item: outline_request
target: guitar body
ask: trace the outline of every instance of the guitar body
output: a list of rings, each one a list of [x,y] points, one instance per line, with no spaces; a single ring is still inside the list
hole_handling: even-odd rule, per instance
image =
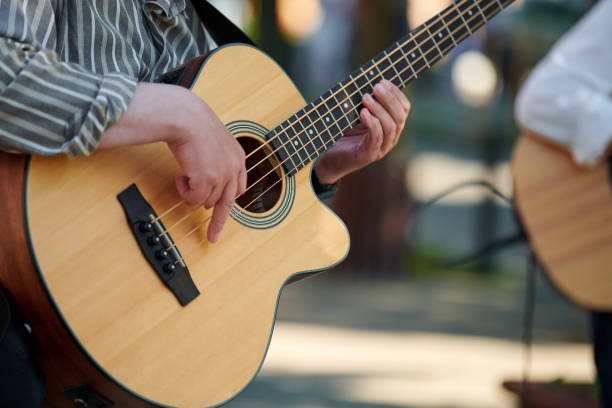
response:
[[[0,222],[4,239],[0,251],[0,282],[17,302],[38,340],[41,363],[48,379],[48,400],[58,408],[75,406],[63,393],[86,383],[119,407],[165,406],[212,407],[228,402],[254,378],[264,359],[271,336],[280,292],[285,283],[337,265],[348,253],[349,239],[345,224],[316,198],[311,185],[312,161],[359,122],[362,97],[384,78],[402,88],[514,1],[475,1],[454,3],[373,58],[308,105],[277,63],[250,45],[228,45],[161,78],[188,87],[207,102],[247,151],[248,185],[253,191],[238,198],[218,243],[209,245],[204,236],[211,210],[181,204],[173,182],[180,170],[167,146],[161,143],[96,152],[89,157],[70,160],[64,157],[27,157],[0,153]],[[169,263],[166,253],[156,260],[160,244],[149,240],[150,226],[150,222],[165,246],[172,258]]]
[[[261,366],[271,337],[280,290],[292,276],[320,271],[341,262],[349,248],[348,234],[343,222],[317,199],[310,182],[311,164],[289,178],[277,170],[282,181],[277,202],[263,213],[249,213],[237,207],[226,223],[218,244],[210,244],[204,239],[207,223],[191,235],[187,234],[209,217],[211,211],[182,204],[162,218],[185,261],[200,295],[183,307],[146,261],[129,227],[116,195],[134,182],[158,215],[181,200],[174,189],[174,176],[181,171],[165,144],[155,144],[98,152],[87,158],[33,157],[25,167],[24,202],[17,193],[11,203],[3,203],[3,224],[12,225],[17,239],[7,243],[17,248],[3,249],[4,255],[19,252],[23,256],[1,269],[0,281],[13,293],[24,293],[26,285],[36,288],[18,297],[40,343],[47,376],[58,376],[72,366],[64,360],[77,359],[85,378],[78,378],[78,369],[57,384],[61,392],[49,391],[56,406],[66,406],[61,391],[88,382],[113,402],[133,406],[152,404],[187,407],[217,406],[230,400],[251,381]],[[241,45],[225,46],[207,57],[191,90],[205,100],[236,136],[260,140],[264,134],[306,104],[291,81],[274,61],[253,47]],[[47,337],[72,338],[71,350],[79,348],[79,357],[69,357],[43,345]],[[24,157],[3,155],[3,164],[15,174],[23,174]],[[22,185],[6,176],[2,181],[15,191]],[[27,306],[32,301],[43,302],[41,307]],[[23,246],[30,242],[31,255]],[[46,321],[56,322],[50,330]]]
[[[592,169],[579,168],[567,152],[536,135],[529,133],[520,137],[514,152],[512,162],[515,191],[515,203],[532,247],[551,281],[570,299],[585,308],[604,311],[612,311],[612,289],[611,268],[612,242],[612,192],[609,167],[605,161]]]

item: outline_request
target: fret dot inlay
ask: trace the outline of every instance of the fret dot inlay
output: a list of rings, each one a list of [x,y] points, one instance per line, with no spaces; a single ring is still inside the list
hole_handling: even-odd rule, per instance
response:
[[[358,124],[364,94],[372,92],[379,82],[386,79],[401,87],[405,86],[459,44],[465,38],[513,1],[457,1],[453,0],[445,10],[420,26],[363,65],[338,84],[328,90],[306,108],[287,120],[288,126],[283,123],[276,132],[286,132],[284,138],[274,141],[274,149],[280,151],[279,158],[285,160],[283,164],[288,173],[292,175],[314,160],[340,137],[342,133]]]

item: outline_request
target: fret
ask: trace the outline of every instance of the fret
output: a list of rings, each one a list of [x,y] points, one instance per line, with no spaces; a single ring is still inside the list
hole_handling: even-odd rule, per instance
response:
[[[410,33],[409,38],[410,36],[408,50],[408,54],[409,60],[414,71],[419,72],[424,69],[428,65],[424,59],[424,57],[419,53],[419,49],[412,33]]]
[[[439,16],[429,21],[429,31],[434,37],[436,41],[437,46],[439,53],[443,56],[454,47],[453,41],[447,34],[445,25]]]
[[[316,148],[312,141],[308,136],[302,124],[301,120],[297,120],[297,115],[293,115],[296,116],[292,126],[296,133],[296,139],[298,139],[300,144],[305,151],[308,156],[309,161],[311,161],[317,157],[316,152]]]
[[[487,16],[483,13],[481,7],[480,9],[480,4],[478,4],[478,1],[480,0],[475,0],[476,6],[477,7],[480,14],[484,20],[485,23],[488,23],[489,21],[488,19],[487,21]]]
[[[300,163],[299,168],[303,167],[309,162],[309,158],[306,151],[303,148],[302,143],[300,139],[296,137],[296,132],[293,128],[291,120],[287,120],[287,125],[285,129],[285,133],[286,133],[290,143],[291,143],[293,148],[295,148],[296,152],[292,157],[299,159]]]
[[[408,75],[408,72],[406,72],[406,67],[408,67],[414,76],[414,78],[418,78],[418,76],[412,65],[409,60],[408,56],[404,51],[404,45],[400,45],[400,43],[396,42],[397,45],[403,58],[398,62],[398,66],[400,70],[401,73],[407,77],[407,81],[411,79]]]
[[[443,13],[441,13],[438,15],[441,22],[449,37],[446,37],[451,39],[454,46],[455,47],[458,45],[449,26],[445,21],[443,15]]]
[[[479,27],[505,8],[501,0],[457,0],[444,11],[420,26],[403,39],[395,43],[362,66],[314,101],[267,134],[268,142],[289,174],[293,174],[317,157],[359,121],[363,94],[372,92],[374,85],[384,78],[401,87],[414,78],[418,77],[418,73],[430,67]]]
[[[505,8],[500,2],[499,0],[478,0],[479,6],[485,16],[485,20],[489,21],[496,16],[499,12]],[[512,3],[511,0],[508,4]]]
[[[458,10],[454,4],[442,13],[446,15],[445,20],[451,34],[457,43],[459,43],[470,34],[468,29],[461,17]]]
[[[375,69],[377,74],[375,77],[375,81],[377,82],[384,78],[385,78],[384,75],[385,71],[381,65],[383,62],[383,58],[379,55],[371,60],[370,59],[372,69]]]
[[[394,58],[398,58],[401,54],[398,50],[392,54],[388,54],[386,50],[383,51],[384,57],[382,60],[386,61],[387,67],[387,72],[390,72],[391,82],[399,87],[403,87],[403,82],[402,77],[396,68],[396,64],[395,63]],[[391,67],[391,69],[388,68]]]
[[[321,115],[319,111],[321,107],[313,109],[309,116],[310,121],[314,124],[315,131],[324,142],[326,145],[329,141],[333,141],[333,137],[331,133],[328,129],[324,121],[324,116]],[[323,99],[319,98],[313,102],[313,106],[318,105]]]
[[[358,85],[352,74],[349,77],[349,81],[345,87],[346,91],[350,98],[351,103],[356,110],[360,109],[362,102],[362,94]]]
[[[305,166],[304,159],[299,152],[300,147],[298,142],[297,146],[294,139],[293,141],[291,134],[291,129],[288,133],[289,125],[289,121],[285,121],[285,129],[282,131],[284,136],[284,146],[290,153],[290,160],[294,163],[297,170],[298,170]]]
[[[314,145],[317,152],[319,154],[327,149],[326,142],[321,138],[320,134],[316,131],[316,127],[312,119],[312,114],[307,114],[309,115],[304,115],[303,121],[307,122],[307,124],[304,128],[306,133],[307,133],[308,137]]]
[[[370,87],[373,88],[373,85],[377,82],[378,78],[378,76],[375,67],[372,66],[374,65],[372,61],[373,60],[369,60],[366,64],[362,65],[361,69],[363,74],[362,77],[366,79],[369,83]]]
[[[349,85],[355,86],[352,82],[349,84],[342,84],[339,93],[339,98],[342,102],[342,107],[346,117],[349,122],[354,122],[356,115],[358,119],[357,109],[356,106],[360,106],[361,100],[359,99],[357,104],[353,103],[353,98],[349,96]]]
[[[376,67],[379,74],[379,80],[393,78],[393,73],[390,68],[390,64],[389,59],[385,57],[384,52],[377,55],[371,62],[375,62]]]
[[[292,139],[286,128],[283,132],[284,136],[284,146],[290,153],[290,159],[295,165],[297,169],[303,168],[305,164],[304,159],[299,153],[300,145],[297,141]],[[289,121],[285,121],[286,126],[289,127]]]
[[[350,125],[345,113],[352,111],[351,107],[348,102],[343,99],[340,91],[342,89],[340,85],[336,85],[332,90],[334,96],[333,97],[336,106],[332,112],[337,119],[337,123],[342,130],[342,133],[346,132]]]
[[[428,27],[426,30],[426,31],[428,35],[427,38],[431,40],[434,44],[440,56],[441,59],[444,55],[439,46],[437,40],[436,35],[432,34],[432,33]],[[442,33],[438,33],[442,36],[443,36]]]
[[[430,65],[422,50],[422,42],[418,40],[414,36],[412,32],[411,31],[410,35],[414,44],[415,44],[416,48],[419,52],[421,56],[421,60],[427,65],[427,68],[430,68]],[[427,38],[427,34],[423,33],[418,36],[420,38]],[[412,56],[414,53],[410,55]],[[419,69],[416,70],[419,71]]]
[[[363,68],[360,68],[359,72],[355,76],[355,82],[357,85],[359,89],[362,96],[366,93],[371,93],[373,87],[363,70]]]
[[[467,23],[470,27],[471,32],[475,31],[478,28],[484,23],[483,18],[480,14],[475,0],[469,0],[463,3],[460,3],[458,7],[463,16]]]
[[[293,150],[292,157],[300,161],[300,164],[303,164],[304,158],[300,156],[298,151],[301,149],[301,142],[296,136],[295,130],[293,127],[292,118],[290,118],[283,123],[284,128],[283,132],[285,136],[286,142],[284,146]]]
[[[479,12],[483,19],[484,19],[485,23],[488,22],[488,21],[479,4],[478,5],[478,0],[476,0],[475,3],[476,6]]]
[[[299,164],[294,160],[293,153],[295,153],[295,149],[293,149],[291,144],[288,140],[287,135],[278,127],[268,135],[267,138],[270,142],[271,147],[278,157],[283,165],[287,173],[292,173],[292,171],[298,168]]]
[[[340,109],[333,100],[331,91],[327,91],[323,96],[324,100],[326,101],[323,106],[325,107],[326,112],[323,119],[327,127],[332,135],[336,133],[342,133],[343,131],[338,122],[339,117],[342,113]]]
[[[452,3],[454,4],[452,5],[456,10],[457,14],[463,23],[463,24],[466,28],[470,36],[471,34],[472,36],[472,32],[464,17],[462,12],[457,7],[456,3]]]
[[[499,0],[479,0],[479,6],[482,11],[485,15],[487,20],[491,20],[491,18],[498,14],[503,8]]]

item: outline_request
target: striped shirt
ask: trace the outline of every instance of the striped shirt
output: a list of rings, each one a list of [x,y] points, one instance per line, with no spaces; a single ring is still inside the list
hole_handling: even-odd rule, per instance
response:
[[[115,122],[128,107],[138,81],[152,81],[159,75],[208,51],[206,33],[191,3],[185,0],[0,0],[0,150],[46,155],[61,154],[72,156],[89,155],[96,147],[103,131]]]

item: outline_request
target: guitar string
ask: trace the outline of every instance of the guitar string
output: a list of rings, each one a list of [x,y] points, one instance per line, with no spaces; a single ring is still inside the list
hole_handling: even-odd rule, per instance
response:
[[[454,48],[454,44],[453,46],[447,47],[444,51],[436,53],[434,49],[427,51],[423,56],[424,60],[435,63],[444,57],[444,53]],[[338,123],[343,119],[347,120],[348,125],[341,129],[339,133],[343,134],[347,129],[351,129],[353,125],[359,121],[359,115],[351,121],[348,120],[348,113],[345,113],[340,119],[336,120],[325,129],[325,131],[329,130],[334,124],[339,128]],[[425,66],[404,81],[400,76],[409,68],[413,68],[412,66],[408,66],[399,72],[395,70],[396,74],[388,80],[392,81],[399,77],[404,87],[406,82],[408,82],[413,79],[416,75],[424,70],[430,68]],[[282,164],[287,161],[288,157],[250,186],[252,187],[261,182],[275,171]],[[243,208],[245,210],[256,201],[268,192],[268,191],[282,180],[279,179]],[[315,154],[317,155],[327,147],[326,144],[322,149],[318,150],[311,140],[312,147],[315,149]],[[395,67],[392,64],[380,73],[380,78],[385,79],[382,74]],[[435,54],[433,58],[429,60],[424,58],[433,52]],[[461,41],[470,35],[467,35],[458,40]],[[483,15],[483,17],[486,23],[487,20]],[[458,30],[454,30],[452,34],[453,34]],[[306,150],[306,154],[310,157],[310,156]],[[508,4],[513,1],[509,0]],[[270,154],[267,158],[272,157]],[[473,16],[469,21],[476,16]],[[476,29],[480,28],[479,25]],[[299,150],[305,149],[304,147]],[[481,26],[485,24],[483,22]],[[297,154],[297,151],[293,155]]]
[[[451,24],[461,17],[458,8],[462,6],[469,1],[475,2],[470,7],[470,9],[476,5],[477,6],[476,0],[461,0],[461,1],[448,7],[444,15],[440,15],[441,13],[436,16],[438,18],[437,22],[442,22],[443,28],[448,28],[448,25]],[[426,33],[424,32],[428,30],[427,22],[425,22],[422,29],[416,33],[412,33],[409,38],[401,44],[397,42],[397,47],[390,53],[372,65],[369,69],[377,68],[378,65],[396,53],[411,41],[416,44],[414,38]],[[302,118],[296,118],[295,121],[300,121],[318,108],[326,103],[337,95],[342,90],[347,86],[343,86],[323,100],[317,105],[312,107],[310,111],[303,114]],[[273,140],[278,138],[279,135],[275,135],[275,137],[268,140],[245,157],[248,158],[253,154],[261,149]],[[445,22],[444,18],[454,11],[453,9],[457,10],[457,16],[449,22]],[[351,78],[352,82],[356,84],[356,80],[365,75],[367,78],[367,71],[363,71],[355,78]],[[427,38],[423,40],[421,44],[433,39],[440,30],[439,29],[436,33],[432,34]],[[420,44],[408,51],[407,54],[411,54],[420,48]],[[287,129],[292,128],[295,124],[291,124]]]
[[[435,36],[445,30],[449,33],[451,39],[456,42],[452,35],[457,32],[457,28],[450,33],[449,25],[473,11],[472,8],[476,7],[480,10],[476,0],[462,0],[462,1],[448,8],[448,10],[442,17],[439,13],[437,23],[441,21],[441,27],[433,33],[429,32],[429,36],[422,40],[420,44],[417,44],[416,37],[423,34],[428,30],[427,23],[424,24],[424,28],[420,31],[411,35],[412,36],[401,44],[395,42],[399,45],[390,53],[371,66],[369,70],[376,68],[381,78],[383,73],[387,71],[391,68],[395,68],[398,62],[393,62],[390,57],[399,51],[405,56],[401,58],[401,60],[406,59],[405,55],[409,55],[418,50],[421,56],[413,60],[412,64],[408,61],[409,68],[413,68],[414,64],[423,60],[426,64],[430,65],[428,60],[424,57],[432,51],[427,51],[424,55],[421,49],[422,45],[428,41],[433,40],[437,47]],[[357,93],[359,93],[365,88],[372,85],[372,81],[377,79],[378,76],[369,80],[366,79],[366,83],[362,86],[357,86],[357,79],[359,79],[365,75],[367,77],[367,71],[363,71],[347,84],[342,86],[336,91],[311,109],[310,111],[303,113],[301,117],[297,117],[288,127],[266,141],[251,152],[244,158],[247,159],[256,152],[268,145],[271,142],[278,139],[290,129],[292,129],[296,134],[288,139],[274,150],[267,156],[262,159],[257,163],[247,170],[247,174],[256,168],[262,163],[267,160],[282,148],[283,148],[287,151],[286,145],[293,141],[299,140],[299,136],[303,134],[318,122],[323,121],[323,117],[315,110],[325,104],[337,95],[339,92],[343,91],[348,96],[335,106],[329,110],[335,109],[339,107]],[[311,112],[315,112],[318,114],[319,118],[313,121],[309,119],[310,124],[296,132],[294,126],[308,116]],[[153,222],[157,221],[179,206],[184,201],[181,200],[166,211],[153,220]],[[301,157],[298,153],[303,149],[311,161],[310,155],[303,145],[303,143],[300,143],[303,147],[296,150],[295,153],[290,156],[294,164],[293,157],[297,155],[300,160],[300,163],[303,164]],[[448,22],[444,20],[444,17],[449,15],[452,11],[453,7],[457,12],[457,16]],[[389,60],[390,62],[389,66],[382,72],[378,69],[378,65],[386,61]],[[347,87],[352,84],[356,84],[356,91],[349,95],[346,91]],[[459,7],[463,6],[466,1],[475,2],[462,12],[459,12]],[[403,47],[407,45],[411,41],[417,45],[408,51],[404,51]],[[492,3],[485,7],[485,10],[497,4]],[[336,124],[337,120],[325,129],[323,133],[329,129],[332,125]],[[311,139],[306,143],[310,143],[318,152]],[[319,135],[319,138],[327,149],[327,145]],[[500,0],[492,0],[493,2],[497,2],[498,5]],[[500,5],[500,12],[504,7]],[[483,19],[487,20],[485,16],[482,14]],[[469,32],[469,27],[466,28]],[[253,184],[254,186],[257,182]]]
[[[189,232],[182,237],[176,242],[167,249],[170,250],[178,245],[182,242],[189,236],[199,229],[209,220],[210,220],[211,216],[209,216]],[[257,196],[257,197],[244,207],[245,210],[256,201],[258,200],[277,184],[283,180],[280,179],[270,186],[263,192]],[[354,123],[358,122],[358,118],[352,122],[342,130],[350,128]],[[424,66],[415,73],[418,74],[429,68]],[[486,23],[483,22],[479,25],[475,26],[475,31],[481,27]],[[468,34],[461,37],[459,41],[461,41],[466,38],[470,36],[469,32]],[[442,52],[446,52],[455,47],[453,46],[449,46]],[[206,238],[198,242],[197,247],[199,247],[202,243],[206,241]],[[394,79],[400,75],[403,71],[391,77]],[[194,253],[196,249],[195,249],[186,254],[189,256]],[[514,0],[509,0],[508,4],[512,2]],[[177,261],[174,263],[178,263],[181,261]]]
[[[246,189],[244,193],[237,197],[238,198],[244,194],[257,184],[264,180],[279,168],[283,164],[288,160],[299,153],[301,149],[304,150],[310,159],[306,146],[304,146],[299,149],[293,154],[288,157],[273,168]],[[419,61],[421,57],[417,60],[413,61],[413,65],[407,64],[407,66],[399,72],[395,69],[396,73],[391,79],[392,81],[398,77],[402,80],[403,84],[410,81],[425,69],[430,67],[430,65],[423,66],[419,71],[415,72],[409,77],[405,81],[401,79],[401,73],[402,74],[409,69],[414,70],[414,63]],[[427,61],[426,56],[429,56],[433,51],[434,55],[432,59],[431,58],[432,63],[435,63],[445,55],[442,55],[451,49],[455,46],[451,45],[444,50],[441,54],[436,52],[433,48],[421,56]],[[338,124],[342,119],[347,120],[347,112],[340,119],[336,120],[327,127],[325,131],[329,130],[332,126],[336,125],[341,132],[350,127],[356,122],[353,121],[349,122],[350,125],[341,130]],[[198,210],[197,209],[183,217],[159,235],[160,237],[169,233],[170,228],[171,229],[186,219]],[[252,201],[248,205],[244,207],[245,210],[280,181],[280,179]],[[200,225],[196,226],[194,230],[190,231],[188,235],[194,232],[211,218],[207,217]],[[483,14],[483,20],[475,28],[478,29],[488,21]],[[451,32],[451,36],[461,30],[464,27],[460,26]],[[394,63],[381,72],[381,79],[383,73],[387,72],[389,69],[394,68]],[[478,14],[475,14],[466,21],[470,23],[473,19],[478,17]],[[470,35],[469,29],[464,37],[460,38],[459,43]],[[319,153],[319,149],[310,141],[311,144],[317,154]],[[473,6],[468,8],[464,14],[469,14]],[[485,8],[486,12],[490,6],[495,6],[495,4],[491,4]],[[514,0],[509,0],[506,5],[510,4]],[[326,144],[322,150],[327,148]],[[268,158],[274,156],[269,154]],[[489,17],[494,14],[492,12]],[[355,119],[359,120],[359,116]],[[172,248],[174,245],[169,248]]]
[[[431,49],[417,59],[414,60],[412,65],[408,65],[403,70],[392,77],[391,81],[398,77],[402,82],[403,87],[407,81],[408,82],[414,78],[411,76],[404,81],[401,77],[401,74],[405,72],[408,68],[413,69],[414,67],[414,63],[424,59],[425,62],[430,62],[435,63],[444,56],[441,52],[436,53],[436,50]],[[244,194],[250,189],[262,181],[278,169],[284,163],[296,156],[300,159],[302,166],[304,163],[300,157],[300,153],[304,152],[311,162],[313,161],[305,145],[303,143],[302,146],[294,152],[263,176],[253,183],[245,190]],[[338,124],[342,119],[347,120],[352,111],[350,111],[343,114],[339,119],[336,119],[327,126],[322,133],[329,132],[329,129],[335,125],[342,133],[345,130],[339,128]],[[318,157],[319,153],[324,151],[328,146],[324,143],[323,149],[318,149],[311,138],[306,144],[310,144],[314,151],[315,158]],[[279,150],[277,149],[260,161],[257,165],[253,166],[250,171],[264,161],[275,157],[274,153]],[[395,69],[395,65],[399,63],[394,63],[389,65],[384,71],[380,72],[380,78],[385,79],[383,75],[392,68]],[[298,139],[299,135],[308,128],[305,128],[297,134],[291,139],[289,141]],[[433,58],[429,60],[425,57],[433,52],[434,54]],[[348,96],[349,98],[357,93],[362,89],[360,89]],[[344,98],[338,105],[347,100],[348,98]],[[454,47],[449,47],[443,52],[446,52]],[[457,29],[452,32],[452,34],[456,33],[459,30]],[[468,21],[469,21],[477,16],[472,16]],[[468,9],[468,14],[472,9]],[[427,64],[428,69],[430,64]]]
[[[437,47],[438,44],[435,40],[435,36],[446,30],[449,34],[449,36],[456,44],[456,40],[453,35],[454,34],[463,29],[463,26],[459,26],[451,32],[448,25],[453,23],[459,19],[471,13],[473,8],[479,6],[475,3],[463,11],[463,14],[458,13],[451,21],[447,22],[444,21],[443,17],[440,17],[442,24],[440,28],[433,33],[429,32],[430,35],[425,39],[421,41],[421,44],[406,52],[403,50],[400,51],[406,55],[409,55],[419,48],[421,56],[415,59],[414,59],[411,64],[407,58],[401,58],[407,60],[407,66],[398,74],[393,76],[392,80],[399,76],[402,87],[404,86],[406,82],[410,81],[413,77],[409,77],[405,82],[399,75],[403,73],[409,68],[414,71],[414,65],[422,60],[425,62],[428,67],[433,63],[437,62],[438,55],[434,55],[433,59],[429,60],[426,58],[432,51],[435,53],[434,48],[424,53],[420,49],[423,44],[432,39]],[[244,194],[271,174],[281,165],[290,159],[295,163],[293,159],[295,156],[299,159],[301,164],[304,165],[304,162],[301,158],[301,153],[306,153],[306,154],[311,162],[313,160],[306,147],[302,142],[302,146],[271,170],[255,182],[250,185],[243,193]],[[262,159],[257,163],[247,170],[247,174],[258,167],[262,163],[269,160],[277,152],[287,144],[295,140],[299,140],[299,136],[303,134],[312,126],[316,123],[323,120],[323,116],[318,118],[309,125],[296,133],[296,135],[289,139]],[[336,106],[330,110],[337,108],[348,100],[353,96],[361,92],[365,88],[372,85],[372,80],[367,80],[366,84],[356,88],[356,91],[350,94],[346,90],[348,84],[343,86],[316,107],[318,107],[325,103],[341,91],[343,91],[348,96],[338,102]],[[394,62],[388,58],[409,42],[409,39],[394,51],[383,58],[371,67],[369,67],[370,70],[387,59],[390,61],[389,66],[382,71],[378,68],[379,75],[373,79],[384,78],[383,74],[393,68],[397,74],[398,71],[395,68],[402,60]],[[354,111],[350,110],[342,115],[340,119],[336,119],[320,133],[329,133],[329,129],[335,125],[339,128],[338,124],[342,119],[346,119],[348,115]],[[181,200],[152,221],[154,222],[160,219],[178,207],[184,201]],[[160,236],[166,235],[171,229],[185,220],[191,214],[187,214],[164,231]],[[247,158],[252,154],[279,136],[277,134],[275,137],[270,139],[256,149],[247,156]],[[320,151],[315,145],[311,138],[306,144],[306,146],[309,142],[315,152],[316,157]],[[428,30],[426,25],[425,28],[411,38],[414,44],[416,44],[416,40],[414,38]],[[496,3],[491,3],[483,9],[487,11],[491,6],[495,7]],[[319,136],[319,138],[323,143],[324,148],[323,151],[329,146]],[[477,17],[477,13],[466,21],[466,23]],[[356,79],[367,73],[363,72],[352,82],[356,83]],[[486,23],[488,21],[484,14],[482,14],[482,18]],[[465,0],[457,5],[459,7],[468,0]],[[309,113],[316,109],[315,106]],[[465,37],[459,40],[460,43]],[[448,12],[444,15],[447,15],[451,12]],[[444,53],[449,50],[447,48]],[[512,2],[509,0],[508,4]],[[488,16],[491,17],[493,13]],[[448,36],[445,41],[449,39]],[[465,28],[469,31],[468,27]],[[192,213],[196,211],[195,209]]]
[[[311,162],[312,159],[303,145],[303,143],[299,138],[300,135],[305,135],[309,129],[319,122],[324,121],[326,115],[321,116],[316,109],[332,99],[336,99],[336,105],[331,108],[327,108],[333,118],[333,110],[339,108],[342,110],[341,106],[348,100],[352,105],[351,97],[372,85],[372,82],[379,78],[383,78],[382,74],[400,63],[397,61],[407,60],[408,67],[411,68],[417,63],[423,60],[429,68],[430,64],[426,57],[433,50],[430,50],[425,53],[422,52],[422,46],[429,41],[432,40],[435,46],[439,49],[438,43],[435,39],[436,35],[445,31],[449,33],[449,37],[442,37],[444,41],[451,40],[457,42],[453,35],[460,29],[464,28],[461,26],[451,32],[448,26],[461,18],[465,21],[464,16],[470,15],[474,12],[473,8],[476,7],[475,15],[468,19],[468,22],[477,17],[479,12],[486,24],[488,20],[482,11],[476,0],[471,0],[475,2],[462,12],[459,12],[459,9],[465,2],[470,0],[466,0],[449,7],[449,9],[454,7],[457,12],[456,16],[448,22],[444,20],[443,16],[438,15],[439,19],[434,25],[441,22],[441,27],[432,34],[426,22],[422,31],[412,35],[411,38],[407,40],[401,45],[397,42],[398,46],[390,53],[371,66],[364,72],[361,66],[362,72],[355,78],[350,77],[352,81],[342,86],[308,112],[304,113],[301,117],[296,117],[288,127],[261,145],[249,154],[250,155],[262,148],[272,141],[278,139],[281,134],[285,134],[290,129],[294,130],[295,135],[284,142],[279,147],[272,151],[270,155],[266,157],[249,169],[249,171],[255,168],[264,161],[284,147],[287,153],[286,145],[293,141],[298,141],[303,146],[295,150],[297,154],[303,149]],[[376,68],[379,74],[372,79],[366,79],[366,83],[362,86],[358,86],[357,80],[365,75],[367,77],[367,73],[372,72],[372,68]],[[485,12],[492,6],[499,5],[500,9],[498,12],[503,10],[503,5],[497,0],[491,0],[494,2],[484,7]],[[301,130],[295,130],[293,127],[302,122],[304,118],[308,119],[310,124],[303,126]],[[390,57],[400,50],[403,55],[399,60],[394,62]],[[421,56],[414,59],[411,64],[407,55],[413,54],[418,50]],[[403,48],[410,41],[418,45],[406,52]],[[430,35],[417,44],[416,40],[419,35],[425,34],[426,30]],[[390,65],[381,72],[378,65],[388,60]],[[357,90],[349,95],[346,91],[349,86],[354,84]],[[336,97],[342,90],[347,96],[339,102]],[[319,119],[312,120],[307,116],[313,112],[317,113]],[[311,138],[305,143],[309,143],[318,151]],[[327,147],[327,144],[318,133],[319,140]],[[321,133],[325,133],[331,126],[338,122],[336,120]],[[305,165],[299,154],[300,164]],[[489,17],[494,16],[495,11],[487,16]],[[444,15],[447,16],[452,11],[449,11]],[[465,27],[470,32],[469,26]],[[348,115],[344,112],[343,117]],[[512,2],[513,1],[509,1],[506,6]],[[402,87],[405,81],[402,80]],[[438,61],[434,58],[433,62]],[[323,99],[323,95],[319,98]],[[295,157],[295,154],[290,155]],[[332,92],[331,89],[327,91]],[[296,162],[292,160],[294,164]]]

